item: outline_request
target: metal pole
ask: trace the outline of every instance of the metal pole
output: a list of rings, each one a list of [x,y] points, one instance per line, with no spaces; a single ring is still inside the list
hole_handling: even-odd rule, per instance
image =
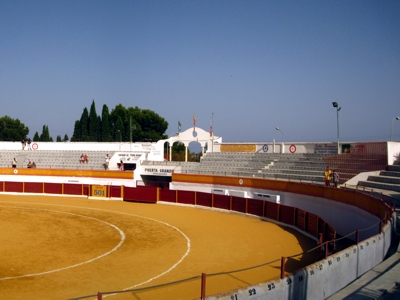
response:
[[[214,135],[213,120],[213,112],[212,114],[212,123],[211,121],[212,127],[212,154],[213,152],[214,139]]]
[[[338,139],[337,144],[337,148],[338,154],[340,153],[339,146],[339,109],[337,106],[337,137]]]
[[[206,296],[206,273],[202,273],[201,278],[201,299],[204,300]]]
[[[131,115],[130,117],[130,151],[132,151],[132,128],[131,119]]]
[[[392,133],[394,120],[400,120],[400,117],[397,117],[393,118],[391,126],[390,135],[390,141],[392,141]]]

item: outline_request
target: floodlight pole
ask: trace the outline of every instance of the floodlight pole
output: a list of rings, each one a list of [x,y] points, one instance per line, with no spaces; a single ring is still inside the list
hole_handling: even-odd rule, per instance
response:
[[[281,153],[284,153],[284,142],[283,133],[278,126],[277,128],[276,126],[276,130],[280,131],[282,135],[282,144],[281,148],[282,146]]]
[[[340,136],[339,133],[339,112],[341,108],[341,106],[340,108],[337,102],[333,102],[332,104],[334,108],[335,106],[337,113],[337,153],[340,154],[339,141],[340,140],[339,137]]]

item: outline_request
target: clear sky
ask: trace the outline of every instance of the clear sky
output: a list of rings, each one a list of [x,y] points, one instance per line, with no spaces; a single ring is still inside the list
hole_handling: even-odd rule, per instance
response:
[[[337,112],[331,103],[337,101],[339,106],[340,141],[382,141],[389,140],[393,117],[400,116],[400,1],[300,1],[256,1],[150,1],[77,1],[34,1],[0,0],[0,117],[6,115],[19,120],[29,127],[31,138],[37,130],[40,135],[43,125],[48,125],[51,137],[72,135],[75,121],[79,119],[85,107],[89,109],[94,98],[98,115],[105,103],[111,111],[117,104],[155,111],[170,124],[166,134],[171,135],[176,133],[179,119],[183,130],[193,126],[193,113],[197,119],[197,126],[208,131],[212,114],[215,135],[222,136],[224,142],[280,142],[283,138],[285,142],[296,141],[322,142],[337,141]],[[393,139],[400,142],[400,121],[393,122]]]

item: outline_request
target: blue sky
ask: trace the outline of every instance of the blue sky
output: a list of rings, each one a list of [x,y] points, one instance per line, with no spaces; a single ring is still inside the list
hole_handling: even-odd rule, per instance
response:
[[[269,142],[275,140],[288,142],[304,141],[315,142],[337,141],[337,114],[331,103],[335,101],[340,104],[339,120],[341,141],[380,141],[389,140],[393,117],[400,116],[400,1],[142,1],[22,1],[0,0],[0,115],[19,119],[30,128],[29,137],[42,130],[43,125],[48,125],[52,137],[67,135],[72,136],[75,120],[79,119],[85,107],[89,108],[94,98],[98,115],[104,103],[112,110],[117,104],[153,110],[169,122],[168,135],[175,134],[179,119],[183,130],[193,126],[193,113],[199,126],[208,131],[212,114],[215,134],[223,137],[223,142]],[[393,123],[393,139],[400,142],[400,120]]]

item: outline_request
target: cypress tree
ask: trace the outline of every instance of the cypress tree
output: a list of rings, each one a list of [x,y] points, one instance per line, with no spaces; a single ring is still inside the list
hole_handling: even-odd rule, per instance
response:
[[[98,135],[99,128],[98,125],[98,117],[96,112],[95,103],[93,99],[90,109],[90,110],[88,122],[88,140],[91,141],[97,141],[99,133]]]
[[[88,127],[88,122],[89,116],[87,108],[85,107],[81,116],[80,122],[81,136],[81,141],[87,141],[89,140]]]
[[[110,116],[109,111],[107,105],[103,105],[102,113],[101,126],[101,140],[99,141],[108,142],[112,140],[111,137],[110,133],[111,129],[110,122]]]

